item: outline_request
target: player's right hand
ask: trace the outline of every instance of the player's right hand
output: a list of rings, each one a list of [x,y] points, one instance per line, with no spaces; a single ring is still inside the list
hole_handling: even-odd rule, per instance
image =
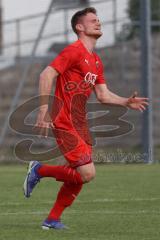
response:
[[[34,128],[34,129],[36,128],[37,129],[38,127],[40,136],[43,136],[47,138],[48,136],[49,130],[50,128],[54,128],[54,125],[53,124],[49,113],[48,110],[44,109],[40,109],[38,113],[36,122]]]

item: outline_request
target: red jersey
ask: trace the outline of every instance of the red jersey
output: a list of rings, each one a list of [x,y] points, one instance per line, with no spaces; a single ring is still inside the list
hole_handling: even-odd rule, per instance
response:
[[[86,113],[85,109],[87,100],[91,93],[95,84],[104,84],[105,82],[103,74],[103,67],[102,63],[100,59],[96,53],[89,53],[80,40],[79,40],[67,46],[49,65],[55,69],[59,72],[59,76],[57,77],[55,93],[55,98],[53,104],[53,112],[52,119],[55,127],[65,129],[75,129],[75,123],[79,129],[84,129],[87,123],[86,120]]]

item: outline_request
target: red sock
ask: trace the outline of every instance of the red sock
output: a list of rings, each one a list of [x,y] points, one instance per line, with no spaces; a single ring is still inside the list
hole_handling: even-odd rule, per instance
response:
[[[74,169],[68,166],[57,166],[43,165],[37,169],[37,171],[41,178],[42,177],[52,177],[56,178],[57,181],[67,182],[75,184],[82,184],[83,182],[80,173],[78,172]]]
[[[62,186],[59,192],[55,203],[48,216],[48,219],[51,220],[51,219],[58,220],[60,219],[60,217],[65,209],[67,207],[71,205],[79,193],[82,187],[82,184],[75,184],[67,183],[65,182]]]

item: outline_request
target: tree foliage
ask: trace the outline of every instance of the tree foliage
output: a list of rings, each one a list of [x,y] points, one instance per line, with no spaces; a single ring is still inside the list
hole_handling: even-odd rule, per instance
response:
[[[135,21],[140,21],[140,1],[142,0],[129,0],[128,9],[128,15],[132,24]],[[151,0],[151,17],[152,21],[160,21],[160,0]],[[130,38],[134,36],[139,33],[139,27],[134,25],[131,27],[130,34]],[[152,26],[152,30],[153,32],[157,32],[160,31],[160,26]]]

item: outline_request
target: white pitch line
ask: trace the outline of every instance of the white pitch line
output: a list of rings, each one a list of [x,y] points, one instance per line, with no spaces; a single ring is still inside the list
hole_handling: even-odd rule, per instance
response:
[[[104,210],[106,211],[102,210],[87,211],[85,210],[86,211],[80,210],[69,210],[71,211],[67,212],[67,216],[69,214],[100,214],[104,215],[102,214],[111,215],[109,214],[114,215],[130,215],[147,214],[154,214],[159,215],[160,213],[160,211],[150,211],[146,210],[130,211],[112,211]],[[0,215],[0,216],[17,215],[41,215],[48,214],[48,212],[46,211],[26,212],[22,211],[24,212],[4,212],[6,213],[1,212]]]
[[[108,202],[127,202],[134,201],[136,202],[143,201],[141,202],[146,201],[156,201],[160,200],[160,198],[134,198],[118,199],[119,198],[115,199],[110,199],[107,198],[103,199],[95,199],[88,201],[83,200],[85,201],[76,200],[82,203],[92,203],[101,202],[99,203]]]
[[[1,212],[0,215],[1,216],[16,215],[39,215],[48,214],[47,210],[46,212],[44,211],[42,212],[38,211],[40,212],[37,211],[35,212],[4,212],[6,213]]]
[[[129,202],[134,201],[132,202],[150,201],[148,202],[153,201],[159,201],[160,199],[160,198],[134,198],[118,199],[112,199],[107,198],[103,199],[95,199],[87,201],[85,200],[81,200],[77,199],[76,202],[79,203],[83,204],[84,202],[84,204],[89,203],[97,203],[114,202]],[[22,206],[22,205],[26,206],[26,203],[24,199],[24,203],[12,202],[14,203],[10,202],[0,203],[1,208],[2,207],[9,206]],[[53,204],[54,200],[53,201],[39,202],[40,205],[47,204]],[[32,205],[33,207],[34,203],[33,202],[29,203],[28,201],[27,204],[28,205]],[[36,203],[35,203],[36,205],[38,204]]]

